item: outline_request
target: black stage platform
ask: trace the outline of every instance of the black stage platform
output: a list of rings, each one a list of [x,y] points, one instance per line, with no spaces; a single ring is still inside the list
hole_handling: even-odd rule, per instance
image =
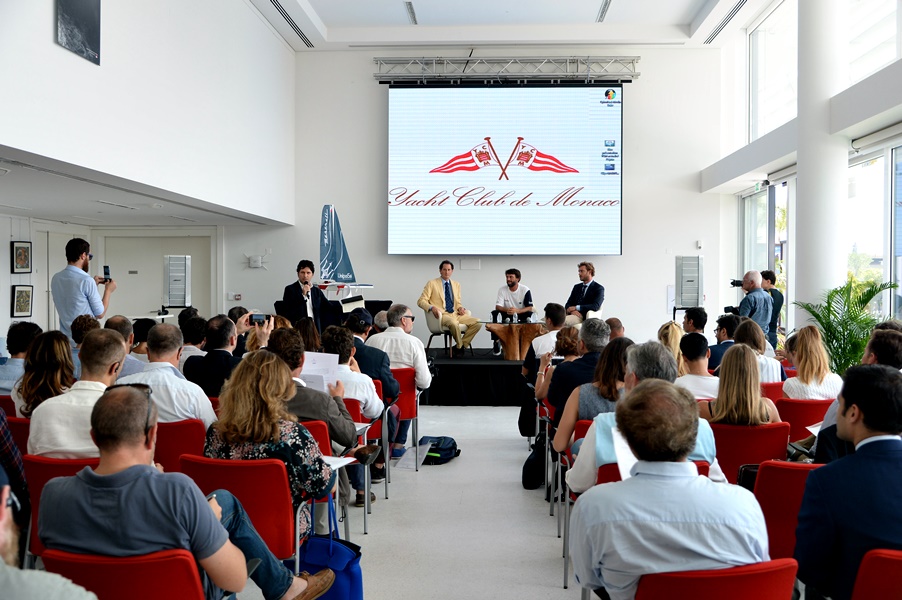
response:
[[[468,349],[464,358],[446,358],[443,348],[428,350],[428,354],[434,358],[437,372],[430,387],[428,398],[421,398],[421,404],[438,405],[521,406],[523,395],[532,396],[521,373],[522,361],[507,361],[501,356],[494,356],[490,348],[482,349],[475,349],[472,355]]]

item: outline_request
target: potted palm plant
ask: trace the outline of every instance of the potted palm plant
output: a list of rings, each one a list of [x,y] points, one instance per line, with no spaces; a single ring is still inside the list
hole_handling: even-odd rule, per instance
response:
[[[884,291],[897,288],[898,284],[891,282],[861,284],[851,278],[843,285],[825,292],[823,303],[793,302],[807,312],[820,331],[831,362],[831,371],[842,375],[847,368],[860,362],[873,328],[881,320],[868,310],[869,303]]]

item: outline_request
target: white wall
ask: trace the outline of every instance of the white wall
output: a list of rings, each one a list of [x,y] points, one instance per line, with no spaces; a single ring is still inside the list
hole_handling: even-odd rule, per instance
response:
[[[129,0],[125,2],[103,2],[100,67],[55,44],[55,0],[0,1],[0,55],[8,57],[0,83],[0,144],[162,188],[200,200],[251,212],[283,222],[294,222],[294,53],[246,0]]]
[[[738,218],[733,197],[699,193],[701,169],[719,157],[721,146],[721,61],[718,49],[649,49],[622,51],[607,49],[494,49],[477,51],[477,55],[559,55],[641,54],[639,79],[624,89],[624,244],[622,257],[585,257],[596,264],[599,281],[607,288],[603,315],[621,317],[634,340],[648,340],[670,316],[666,303],[666,287],[674,283],[674,256],[699,254],[695,242],[702,239],[708,311],[716,317],[723,305],[734,303],[723,275],[735,276]],[[375,83],[373,57],[392,53],[364,52],[300,53],[297,58],[297,226],[284,228],[226,227],[224,239],[225,290],[243,294],[242,306],[268,309],[294,279],[296,261],[303,257],[318,262],[318,228],[322,204],[335,204],[358,280],[377,284],[366,296],[414,304],[426,280],[436,276],[441,256],[387,256],[387,87]],[[465,257],[479,268],[465,269],[460,256],[448,256],[457,266],[454,277],[463,283],[463,301],[476,315],[487,318],[508,267],[520,267],[539,307],[550,301],[563,303],[577,278],[575,257]],[[266,271],[247,269],[244,255],[261,253],[272,247]],[[417,321],[415,333],[425,340],[426,328],[422,318]],[[475,343],[488,346],[488,335],[482,332]],[[461,50],[428,53],[447,57]]]

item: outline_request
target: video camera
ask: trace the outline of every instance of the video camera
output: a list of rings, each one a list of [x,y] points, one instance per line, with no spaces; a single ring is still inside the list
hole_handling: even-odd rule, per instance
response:
[[[738,308],[733,306],[724,306],[724,313],[729,314],[731,313],[737,315],[739,314]],[[743,279],[730,279],[730,286],[735,288],[738,287],[742,287],[743,283]]]

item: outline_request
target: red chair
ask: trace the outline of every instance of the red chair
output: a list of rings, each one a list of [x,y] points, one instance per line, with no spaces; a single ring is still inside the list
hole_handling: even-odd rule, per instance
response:
[[[55,550],[46,550],[41,556],[47,571],[57,573],[96,594],[99,600],[120,600],[127,589],[130,600],[154,600],[167,597],[189,600],[204,600],[205,596],[195,559],[187,549],[161,551],[145,555],[129,557],[120,557],[77,554]]]
[[[728,598],[732,600],[787,599],[792,597],[798,565],[794,559],[778,559],[755,564],[719,569],[653,574],[645,575],[640,579],[635,600],[658,600],[665,597],[671,600],[693,600],[699,598]]]
[[[226,489],[240,501],[254,526],[273,554],[281,560],[292,557],[295,561],[294,573],[298,574],[300,539],[298,531],[300,513],[293,510],[293,502],[285,464],[279,459],[241,460],[214,459],[192,455],[181,455],[180,460],[181,472],[192,478],[204,494],[209,494],[218,489]]]
[[[419,437],[418,434],[418,404],[419,396],[415,382],[416,372],[414,368],[401,368],[397,369],[391,369],[392,374],[399,384],[399,394],[397,404],[400,410],[399,421],[408,420],[412,420],[412,425],[413,437],[411,441],[411,447],[416,454]],[[418,471],[419,461],[415,460],[415,471]]]
[[[899,591],[902,587],[902,550],[873,549],[866,553],[860,565],[856,579],[851,600],[872,600],[878,598],[889,598],[898,597]]]
[[[323,456],[328,457],[333,456],[331,441],[329,435],[328,426],[324,421],[318,420],[312,421],[301,421],[300,424],[304,426],[315,440]],[[350,540],[349,521],[346,507],[341,507],[345,530],[345,539]],[[328,501],[325,498],[313,501],[317,503],[325,503]],[[338,494],[335,494],[335,504],[340,506]]]
[[[0,407],[7,416],[8,417],[16,417],[15,404],[10,395],[0,395]]]
[[[791,558],[793,554],[798,515],[808,474],[821,465],[769,460],[761,463],[755,483],[754,492],[765,518],[768,534],[771,558]]]
[[[163,467],[165,472],[179,472],[180,467],[179,458],[182,454],[189,454],[203,457],[206,431],[202,421],[195,419],[190,419],[182,421],[167,423],[158,423],[158,430],[154,461],[160,463]]]
[[[783,397],[783,382],[765,383],[761,383],[761,391],[763,396],[775,401]]]
[[[35,562],[34,557],[43,555],[45,549],[37,534],[37,527],[41,495],[45,484],[51,479],[58,477],[74,475],[87,466],[95,467],[99,465],[99,458],[63,459],[57,459],[40,456],[24,454],[23,461],[25,476],[28,483],[32,511],[29,531],[28,546],[25,559],[26,566]]]
[[[786,460],[790,428],[789,423],[780,422],[753,426],[740,426],[711,423],[716,445],[717,459],[729,483],[736,483],[740,466],[747,464],[759,464],[767,460]]]
[[[808,438],[811,434],[806,427],[822,422],[828,407],[833,403],[833,399],[794,399],[783,398],[775,400],[775,405],[782,420],[791,424],[789,439],[793,441]]]
[[[797,369],[793,368],[786,368],[785,371],[787,378],[792,378],[797,377]]]
[[[385,457],[390,457],[390,441],[388,438],[388,425],[386,417],[385,419],[386,412],[396,401],[396,399],[388,398],[386,399],[383,395],[382,385],[380,380],[374,378],[373,382],[378,396],[385,403],[385,407],[381,416],[371,421],[371,426],[368,430],[366,436],[367,441],[377,441],[381,442],[383,453],[383,458],[386,458],[385,467],[386,471],[385,486],[385,498],[388,499],[388,486],[390,482],[390,461]]]
[[[24,455],[27,453],[27,445],[30,429],[30,419],[24,418],[20,418],[13,416],[8,416],[7,419],[10,432],[16,445],[19,449],[21,454]]]
[[[210,402],[217,417],[219,416],[220,409],[220,405],[219,398],[217,397],[209,397]]]

